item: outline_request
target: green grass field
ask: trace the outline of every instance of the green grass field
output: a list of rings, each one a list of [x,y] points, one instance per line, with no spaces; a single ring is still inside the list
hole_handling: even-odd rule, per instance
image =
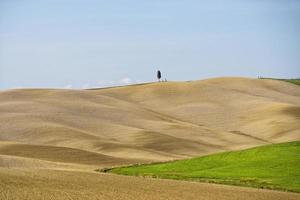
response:
[[[285,81],[299,85],[300,85],[300,79],[284,79],[284,81]]]
[[[300,141],[296,142],[293,142],[263,146],[240,151],[235,151],[215,154],[186,160],[175,161],[166,163],[148,164],[107,169],[103,171],[110,172],[125,175],[142,176],[182,180],[187,180],[218,183],[263,188],[300,192]]]
[[[289,82],[297,85],[300,85],[300,79],[284,79],[270,78],[260,77],[260,79],[268,79],[277,80]]]

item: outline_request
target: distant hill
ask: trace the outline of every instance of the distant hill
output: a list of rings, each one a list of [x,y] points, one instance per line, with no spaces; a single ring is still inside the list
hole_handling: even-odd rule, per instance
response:
[[[3,91],[0,94],[0,154],[28,158],[35,158],[46,161],[59,162],[70,164],[99,165],[98,161],[105,166],[142,162],[162,161],[166,160],[184,158],[222,151],[240,149],[267,144],[298,140],[300,139],[300,88],[296,85],[280,81],[261,79],[235,78],[217,78],[199,81],[152,83],[146,84],[95,90],[24,89]],[[93,160],[97,157],[97,161],[83,162],[79,159],[52,159],[58,152],[67,155],[70,150],[80,152]],[[44,148],[49,148],[44,155],[35,153]],[[104,161],[109,157],[109,162]]]

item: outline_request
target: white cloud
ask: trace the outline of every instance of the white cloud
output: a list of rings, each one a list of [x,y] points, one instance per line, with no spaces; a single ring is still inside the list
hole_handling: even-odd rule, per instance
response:
[[[10,88],[12,89],[22,89],[26,87],[23,86],[16,86],[14,87]]]
[[[72,89],[72,85],[71,84],[67,84],[69,85],[64,86],[64,89]]]
[[[101,80],[97,82],[98,84],[97,88],[98,87],[109,87],[117,85],[117,82],[115,81]]]
[[[101,80],[97,82],[99,85],[105,85],[107,82],[108,81],[102,80]]]
[[[90,84],[88,83],[84,84],[83,84],[81,88],[84,89],[86,89],[90,88]]]
[[[125,77],[121,79],[116,81],[110,80],[103,80],[97,81],[97,84],[99,84],[95,87],[110,87],[126,85],[138,83],[142,83],[144,81],[139,80],[135,80],[130,78],[131,77]]]
[[[114,81],[108,81],[108,85],[116,85],[116,82]]]
[[[128,77],[124,77],[126,78],[122,78],[120,81],[120,83],[124,84],[128,84],[132,83],[132,79]]]

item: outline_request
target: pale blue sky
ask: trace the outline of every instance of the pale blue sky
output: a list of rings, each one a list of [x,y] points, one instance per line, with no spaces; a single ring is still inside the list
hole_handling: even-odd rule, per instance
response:
[[[300,77],[300,0],[209,0],[205,1],[197,0],[153,0],[149,1],[133,0],[23,0],[0,0],[0,89],[4,89],[20,87],[54,87],[67,88],[98,87],[131,83],[154,81],[157,69],[161,70],[164,77],[170,80],[193,80],[221,76],[240,76],[255,77],[259,76],[290,78]]]

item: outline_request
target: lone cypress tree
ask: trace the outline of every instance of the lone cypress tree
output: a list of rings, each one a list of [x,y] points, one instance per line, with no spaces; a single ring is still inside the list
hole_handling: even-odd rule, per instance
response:
[[[161,77],[161,73],[159,69],[157,72],[158,83],[159,82],[160,82]]]

